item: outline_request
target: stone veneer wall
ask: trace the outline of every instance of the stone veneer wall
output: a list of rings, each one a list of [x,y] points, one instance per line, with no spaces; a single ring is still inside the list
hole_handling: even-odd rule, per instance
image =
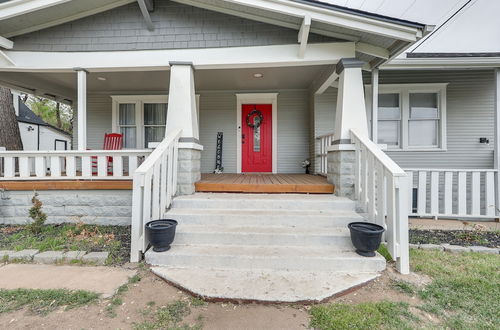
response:
[[[194,194],[195,190],[194,184],[201,179],[201,151],[194,149],[184,149],[178,148],[178,180],[177,195],[187,195]]]
[[[83,222],[88,224],[109,225],[130,225],[131,221],[132,197],[132,190],[50,190],[48,191],[38,191],[40,201],[43,203],[42,209],[48,216],[46,223],[50,224]],[[29,222],[28,212],[32,205],[31,201],[34,191],[6,191],[1,195],[0,202],[0,224],[25,224]]]
[[[355,151],[348,151],[345,150],[341,151],[332,151],[328,152],[327,178],[328,182],[335,185],[335,194],[338,196],[354,199],[354,179]]]

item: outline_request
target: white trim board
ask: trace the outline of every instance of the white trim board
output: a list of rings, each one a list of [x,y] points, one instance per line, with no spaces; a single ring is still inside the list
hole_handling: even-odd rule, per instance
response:
[[[196,69],[220,69],[276,67],[335,64],[342,58],[348,58],[355,57],[355,44],[351,42],[335,42],[331,43],[308,44],[307,51],[303,58],[298,58],[299,44],[242,47],[191,49],[124,51],[96,52],[43,52],[9,51],[3,51],[16,65],[0,64],[0,71],[51,72],[74,72],[75,67],[83,68],[90,72],[149,70],[169,69],[168,63],[172,61],[192,62]]]
[[[236,113],[237,117],[236,126],[236,134],[237,142],[236,140],[237,152],[237,173],[242,173],[242,159],[241,136],[242,132],[241,128],[242,116],[242,105],[247,104],[272,104],[272,173],[276,175],[278,164],[277,160],[278,140],[277,123],[278,119],[277,112],[277,101],[278,93],[236,93],[237,102]]]

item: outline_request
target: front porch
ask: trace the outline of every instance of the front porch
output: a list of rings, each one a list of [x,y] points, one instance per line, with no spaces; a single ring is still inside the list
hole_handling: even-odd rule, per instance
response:
[[[201,180],[195,183],[196,192],[223,192],[246,193],[300,193],[323,194],[330,194],[334,193],[334,185],[327,182],[326,177],[316,175],[300,174],[210,174],[206,173],[201,175]]]

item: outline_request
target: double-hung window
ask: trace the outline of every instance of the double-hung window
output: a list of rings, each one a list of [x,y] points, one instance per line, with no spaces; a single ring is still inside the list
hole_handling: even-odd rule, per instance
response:
[[[446,149],[446,84],[414,84],[386,85],[379,85],[377,121],[377,129],[378,143],[387,145],[388,150],[396,151],[401,150],[429,151]],[[371,118],[371,86],[367,86],[367,104],[368,118]]]
[[[148,148],[149,142],[161,142],[165,136],[165,132],[168,104],[167,105],[168,97],[165,95],[158,96],[154,95],[112,96],[113,106],[112,131],[123,134],[123,148],[139,148],[137,149]]]

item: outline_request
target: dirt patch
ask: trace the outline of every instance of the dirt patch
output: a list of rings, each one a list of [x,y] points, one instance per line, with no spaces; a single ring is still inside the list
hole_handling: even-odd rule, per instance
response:
[[[134,324],[152,320],[154,314],[145,312],[154,308],[165,306],[179,300],[189,302],[191,312],[181,323],[193,326],[201,322],[203,329],[278,329],[307,329],[309,324],[309,310],[312,306],[300,305],[247,304],[217,303],[206,303],[199,305],[191,304],[193,297],[175,288],[148,271],[143,271],[141,281],[129,285],[129,290],[121,295],[122,303],[115,308],[116,316],[111,318],[106,312],[106,308],[110,303],[109,299],[99,301],[98,303],[67,311],[60,309],[45,316],[33,315],[24,309],[12,313],[0,314],[0,329],[83,329],[133,329]],[[405,276],[398,275],[390,266],[379,278],[359,289],[339,298],[332,299],[327,303],[336,302],[354,304],[365,302],[374,302],[384,300],[409,303],[412,312],[422,318],[434,323],[438,320],[415,307],[423,302],[414,294],[409,294],[396,289],[393,284],[397,280],[409,282],[416,286],[425,285],[429,279],[416,274]]]
[[[496,231],[466,230],[423,230],[411,229],[409,232],[409,239],[411,244],[442,244],[446,243],[454,245],[469,246],[482,246],[495,248],[500,246],[500,232]]]

